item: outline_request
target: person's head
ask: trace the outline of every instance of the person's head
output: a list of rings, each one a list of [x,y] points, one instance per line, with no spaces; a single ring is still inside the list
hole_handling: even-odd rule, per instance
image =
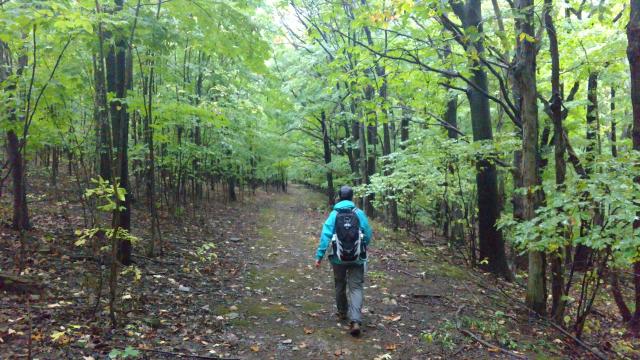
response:
[[[340,188],[338,193],[339,199],[340,201],[345,200],[353,201],[353,189],[349,186],[344,185]]]

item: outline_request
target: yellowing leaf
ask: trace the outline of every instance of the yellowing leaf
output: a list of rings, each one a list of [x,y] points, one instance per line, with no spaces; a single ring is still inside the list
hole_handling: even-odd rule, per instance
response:
[[[250,348],[252,352],[259,352],[260,350],[260,346],[256,344],[254,346],[253,344]]]
[[[387,316],[384,316],[384,319],[391,322],[395,322],[400,320],[401,319],[401,315],[391,315]]]
[[[394,343],[390,343],[385,345],[385,349],[388,351],[393,351],[397,350],[398,345]]]
[[[524,32],[521,32],[519,36],[519,41],[521,42],[525,40],[531,43],[535,43],[536,41],[536,39],[532,36]]]
[[[52,339],[57,345],[62,346],[69,344],[71,342],[71,338],[63,331],[58,331],[60,332],[54,332],[51,336]]]

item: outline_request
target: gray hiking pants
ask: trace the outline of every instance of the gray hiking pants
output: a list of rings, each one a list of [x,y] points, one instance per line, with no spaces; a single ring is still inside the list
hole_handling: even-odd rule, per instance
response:
[[[362,323],[362,318],[361,312],[363,300],[364,265],[352,264],[342,264],[340,265],[332,264],[334,274],[336,297],[336,304],[339,313],[346,314],[351,322]]]

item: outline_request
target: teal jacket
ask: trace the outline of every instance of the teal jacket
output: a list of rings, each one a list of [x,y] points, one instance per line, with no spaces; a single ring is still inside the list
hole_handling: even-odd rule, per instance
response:
[[[323,226],[322,232],[316,254],[316,260],[322,260],[329,246],[335,230],[335,222],[337,213],[337,209],[351,209],[356,207],[352,201],[344,200],[337,203],[334,207],[332,212],[330,213]],[[360,228],[363,233],[364,237],[363,239],[365,246],[368,246],[372,238],[373,233],[365,214],[362,210],[358,209],[356,211],[360,224]],[[341,262],[336,256],[330,256],[330,261],[335,264],[340,264]],[[359,259],[357,263],[361,264],[367,261],[365,259]]]

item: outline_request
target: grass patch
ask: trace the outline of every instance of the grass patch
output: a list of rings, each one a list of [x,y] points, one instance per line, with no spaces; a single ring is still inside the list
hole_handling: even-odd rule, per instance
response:
[[[221,316],[225,315],[231,312],[232,312],[227,305],[218,305],[214,307],[213,312],[215,314]]]
[[[288,308],[282,305],[276,305],[256,303],[250,302],[252,303],[243,303],[240,307],[241,311],[248,316],[255,316],[259,318],[264,317],[271,317],[280,316],[289,312]]]
[[[337,338],[340,338],[345,336],[343,331],[340,329],[336,327],[329,327],[325,328],[319,329],[316,333],[319,337],[329,341],[333,340]]]
[[[318,311],[322,309],[322,305],[318,303],[308,301],[302,303],[301,306],[302,309],[307,312],[314,312]]]
[[[427,270],[427,273],[438,274],[443,275],[449,278],[457,280],[463,280],[468,279],[468,274],[462,269],[458,266],[443,262],[431,267]]]

